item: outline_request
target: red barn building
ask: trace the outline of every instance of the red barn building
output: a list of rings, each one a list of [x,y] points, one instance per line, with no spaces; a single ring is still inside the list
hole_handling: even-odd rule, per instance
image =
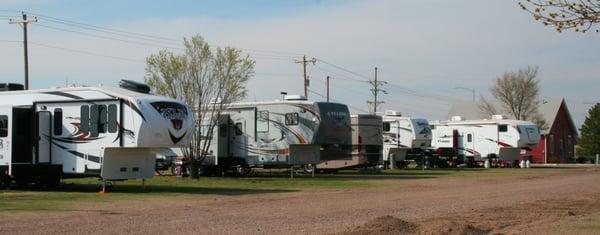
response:
[[[525,156],[532,156],[532,163],[559,163],[574,162],[574,152],[577,139],[577,130],[564,99],[557,101],[545,101],[539,108],[540,113],[543,115],[546,122],[546,128],[541,130],[541,139],[537,146],[523,154]]]
[[[521,156],[532,156],[532,163],[562,163],[574,161],[574,153],[577,137],[577,129],[574,123],[565,101],[563,97],[563,99],[548,101],[543,101],[538,108],[539,111],[546,123],[546,127],[541,129],[541,140],[535,147],[530,150],[523,152]],[[453,104],[449,112],[448,117],[457,116],[461,116],[467,119],[489,119],[490,117],[479,109],[478,105],[472,102],[458,102]],[[502,110],[499,104],[494,104],[497,110]],[[511,115],[503,114],[501,114],[510,119]]]

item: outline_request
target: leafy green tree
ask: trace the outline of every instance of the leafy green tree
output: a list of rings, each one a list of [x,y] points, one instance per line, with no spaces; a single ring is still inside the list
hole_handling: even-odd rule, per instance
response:
[[[233,102],[242,100],[247,94],[246,83],[254,73],[255,61],[243,55],[241,50],[229,47],[213,49],[202,37],[197,35],[189,39],[184,39],[185,52],[180,54],[165,50],[160,51],[156,54],[150,55],[146,60],[146,83],[158,94],[167,96],[184,101],[192,108],[196,127],[192,140],[188,148],[184,149],[184,155],[191,160],[191,177],[197,178],[199,165],[209,154],[209,148],[218,118],[222,112]]]
[[[580,129],[580,134],[578,142],[579,149],[578,150],[578,154],[582,156],[593,156],[600,153],[600,103],[598,103],[589,110],[584,123]]]

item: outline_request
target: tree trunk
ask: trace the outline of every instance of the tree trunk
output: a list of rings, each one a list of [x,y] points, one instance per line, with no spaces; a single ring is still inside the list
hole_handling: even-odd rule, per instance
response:
[[[189,172],[191,180],[192,179],[199,179],[200,177],[199,172],[200,162],[193,157],[193,158],[190,159],[189,168],[190,172]]]

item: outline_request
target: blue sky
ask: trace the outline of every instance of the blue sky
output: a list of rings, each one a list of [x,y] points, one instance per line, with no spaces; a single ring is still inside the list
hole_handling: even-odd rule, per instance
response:
[[[420,116],[432,119],[443,119],[453,100],[471,100],[471,95],[468,91],[453,89],[458,86],[475,88],[477,95],[489,96],[488,88],[496,78],[506,72],[529,66],[539,66],[542,95],[544,99],[566,98],[577,124],[581,123],[590,104],[599,100],[600,53],[600,34],[558,33],[533,21],[532,17],[518,8],[516,2],[499,0],[487,1],[468,0],[446,1],[401,1],[385,0],[351,1],[314,0],[300,1],[140,1],[0,0],[0,10],[23,10],[43,15],[115,29],[177,39],[199,34],[212,44],[250,49],[271,50],[279,53],[262,53],[246,50],[257,62],[256,75],[249,83],[249,100],[278,99],[280,90],[298,94],[302,93],[301,67],[293,62],[303,53],[357,73],[352,74],[323,62],[309,68],[312,91],[325,94],[324,79],[327,75],[333,76],[331,93],[334,99],[350,104],[355,112],[367,109],[368,89],[365,83],[350,81],[354,79],[365,80],[373,75],[373,67],[380,67],[379,78],[394,84],[386,87],[389,94],[382,97],[385,102],[384,109],[396,109],[407,115]],[[32,87],[39,88],[64,85],[67,80],[71,83],[93,85],[114,85],[121,79],[144,80],[144,57],[165,47],[141,45],[63,31],[72,30],[112,37],[116,36],[55,23],[41,17],[40,22],[30,26],[30,42],[43,44],[30,46],[30,63]],[[5,80],[22,81],[22,48],[18,42],[23,34],[18,26],[0,23],[0,76]],[[17,15],[18,12],[0,11],[0,16]],[[318,99],[318,95],[310,94],[309,98]],[[97,54],[119,58],[101,57]]]

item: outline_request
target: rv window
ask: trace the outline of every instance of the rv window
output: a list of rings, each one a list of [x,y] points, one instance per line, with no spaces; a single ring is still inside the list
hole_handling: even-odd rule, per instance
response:
[[[243,124],[240,122],[239,122],[235,124],[235,132],[237,136],[239,136],[243,134]]]
[[[117,106],[114,104],[112,104],[108,106],[108,124],[107,122],[108,128],[108,132],[113,133],[117,132]]]
[[[269,112],[267,111],[260,111],[258,112],[257,125],[257,132],[268,132],[269,130]]]
[[[391,130],[391,123],[389,122],[383,122],[383,131],[388,132]]]
[[[90,137],[98,137],[99,129],[98,125],[99,123],[99,116],[98,105],[91,105],[90,108],[90,127],[89,125],[90,133]]]
[[[8,135],[8,116],[4,115],[0,115],[0,137],[7,137]]]
[[[56,136],[60,136],[62,135],[63,125],[62,126],[63,118],[63,112],[61,108],[55,108],[54,111],[53,123],[54,133],[52,133]]]
[[[468,143],[472,142],[472,134],[467,134],[467,142],[470,142]]]
[[[107,129],[107,106],[105,105],[98,105],[98,117],[99,115],[98,122],[98,132],[101,133],[106,133]]]
[[[508,128],[507,129],[507,125],[499,125],[498,127],[498,131],[501,132],[507,132]]]
[[[84,134],[85,135],[87,135],[89,131],[89,123],[90,125],[89,119],[90,115],[89,114],[89,106],[85,105],[83,106],[81,106],[80,119],[80,132]]]
[[[297,113],[286,113],[285,116],[285,124],[288,125],[298,125],[299,123],[299,114]]]
[[[219,136],[223,138],[226,137],[227,137],[227,124],[222,124],[220,125],[219,126]]]

